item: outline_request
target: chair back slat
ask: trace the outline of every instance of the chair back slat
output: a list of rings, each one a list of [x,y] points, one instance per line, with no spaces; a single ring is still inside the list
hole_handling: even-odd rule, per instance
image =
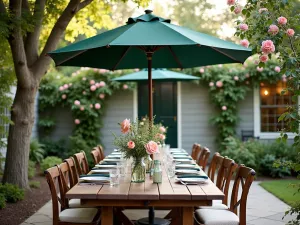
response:
[[[215,183],[216,183],[215,174],[218,173],[223,161],[224,156],[223,158],[218,152],[216,153],[215,153],[213,157],[208,170],[208,174],[207,174],[210,179]]]
[[[82,151],[79,153],[74,154],[74,158],[76,167],[79,175],[86,174],[89,172],[89,168],[87,159],[86,155],[84,151]]]
[[[235,213],[237,214],[237,209],[239,205],[239,211],[240,225],[246,225],[246,211],[247,199],[250,188],[256,174],[254,170],[248,167],[243,166],[245,165],[240,165],[238,168],[235,179],[233,187],[230,206],[230,210]],[[238,195],[240,183],[242,183],[242,190],[241,197],[238,201]]]
[[[104,149],[102,145],[98,145],[97,148],[100,153],[100,161],[104,159],[105,158]]]
[[[201,149],[199,158],[198,159],[198,165],[202,167],[203,170],[205,170],[210,154],[210,150],[206,147],[205,147]]]
[[[70,188],[71,188],[78,183],[78,180],[79,176],[78,172],[76,168],[75,161],[73,157],[71,157],[69,158],[64,160],[64,163],[65,161],[67,165],[70,172]]]
[[[192,147],[191,157],[195,160],[197,160],[197,159],[196,156],[197,158],[197,153],[196,149],[198,144],[196,143],[194,143]]]
[[[95,165],[99,163],[101,160],[101,153],[98,148],[99,147],[95,147],[91,152],[91,155]]]

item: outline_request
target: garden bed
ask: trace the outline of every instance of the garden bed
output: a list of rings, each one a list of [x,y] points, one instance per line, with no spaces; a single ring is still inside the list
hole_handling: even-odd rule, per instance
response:
[[[29,217],[41,208],[45,203],[49,201],[51,197],[48,185],[44,176],[38,175],[29,181],[40,181],[40,188],[33,188],[25,192],[25,199],[16,203],[7,203],[5,208],[0,210],[0,225],[18,225],[25,221]]]

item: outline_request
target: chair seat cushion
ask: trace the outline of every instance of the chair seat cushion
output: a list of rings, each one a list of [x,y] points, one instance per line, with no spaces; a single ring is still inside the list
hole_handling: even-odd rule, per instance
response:
[[[90,206],[81,205],[81,200],[79,199],[70,199],[69,202],[69,208],[87,208]]]
[[[195,211],[195,215],[198,221],[203,224],[206,225],[239,225],[239,219],[237,215],[232,212],[228,210],[223,210],[205,209],[199,209]]]
[[[72,209],[66,209],[59,213],[59,220],[63,222],[78,223],[91,223],[94,219],[98,211],[96,208],[76,208]]]
[[[213,202],[212,206],[200,206],[197,208],[202,209],[208,209],[223,210],[228,210],[228,206],[225,205],[219,202],[213,201]]]

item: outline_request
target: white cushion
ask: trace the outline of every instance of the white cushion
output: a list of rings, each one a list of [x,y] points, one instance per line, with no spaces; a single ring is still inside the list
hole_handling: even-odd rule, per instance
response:
[[[90,206],[82,205],[81,204],[81,200],[79,199],[70,199],[69,202],[69,208],[86,208]]]
[[[66,209],[59,213],[59,220],[63,222],[78,223],[91,223],[96,215],[98,211],[96,208],[76,208],[72,209]]]
[[[199,222],[205,225],[239,225],[239,219],[237,215],[232,212],[228,210],[224,210],[204,209],[199,209],[195,211],[195,213],[196,217]]]
[[[214,200],[212,206],[200,206],[197,208],[202,209],[207,209],[222,210],[228,210],[228,206],[225,205],[221,203],[215,203],[215,202]]]

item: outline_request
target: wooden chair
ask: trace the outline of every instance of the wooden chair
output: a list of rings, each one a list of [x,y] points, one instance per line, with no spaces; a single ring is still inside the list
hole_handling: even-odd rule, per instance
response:
[[[192,147],[191,157],[195,160],[197,160],[196,156],[197,158],[197,149],[196,151],[197,145],[200,145],[196,143],[194,143]]]
[[[210,179],[215,183],[217,182],[215,178],[215,174],[217,173],[218,175],[219,169],[220,169],[223,162],[224,157],[222,157],[218,152],[216,153],[215,153],[212,159],[209,167],[208,172],[207,174]]]
[[[66,207],[64,199],[65,197],[66,190],[64,187],[62,177],[60,172],[58,166],[53,166],[55,167],[50,168],[45,171],[46,178],[50,189],[52,200],[53,221],[53,225],[74,225],[78,224],[85,225],[89,225],[94,224],[92,225],[100,224],[100,211],[96,208],[75,208],[71,209]],[[59,210],[59,206],[61,206],[62,211]],[[57,191],[57,186],[59,187]]]
[[[210,150],[206,147],[203,147],[200,154],[198,161],[198,165],[204,170],[205,170],[210,154]]]
[[[64,163],[65,161],[68,167],[68,170],[71,171],[70,173],[72,177],[71,179],[70,177],[70,188],[72,188],[76,183],[77,185],[79,176],[78,172],[76,168],[75,161],[73,157],[71,157],[69,158],[64,160]]]
[[[95,165],[99,163],[102,159],[101,158],[101,152],[100,152],[98,147],[96,147],[91,151],[91,155],[93,159]]]
[[[102,160],[105,158],[104,149],[102,145],[98,145],[97,148],[100,153],[101,159]]]
[[[89,172],[89,168],[87,159],[86,155],[84,151],[82,151],[79,153],[74,154],[74,158],[76,167],[78,174],[78,175],[87,174]]]
[[[225,210],[207,209],[209,208],[195,210],[196,222],[205,225],[209,224],[220,225],[226,224],[235,225],[246,225],[246,211],[247,197],[252,183],[254,179],[255,173],[253,169],[243,166],[245,165],[240,165],[237,171],[233,187],[230,206],[229,210]],[[240,185],[241,183],[242,191],[240,200],[238,200],[238,194]],[[239,206],[239,216],[237,216],[237,209]]]

